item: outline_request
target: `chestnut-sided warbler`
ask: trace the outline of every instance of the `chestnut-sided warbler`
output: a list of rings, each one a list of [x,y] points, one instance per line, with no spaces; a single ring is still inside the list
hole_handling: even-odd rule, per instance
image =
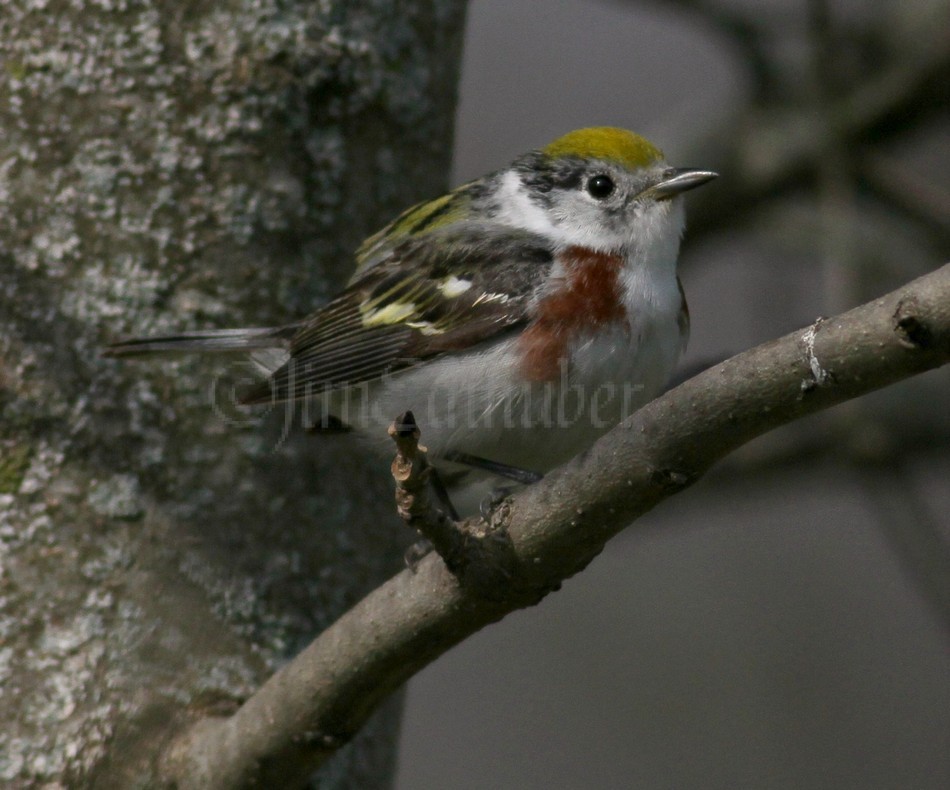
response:
[[[411,207],[361,245],[356,254],[356,270],[345,290],[304,320],[276,328],[210,330],[171,337],[129,340],[109,347],[112,356],[185,351],[250,351],[267,378],[244,395],[246,404],[317,399],[322,411],[318,423],[343,423],[383,442],[395,415],[413,410],[434,463],[478,468],[524,480],[533,477],[518,470],[545,471],[571,457],[656,394],[668,378],[686,342],[690,319],[675,268],[685,219],[680,194],[717,176],[706,170],[669,167],[660,150],[640,136],[618,128],[601,127],[576,130],[494,172],[431,201]]]

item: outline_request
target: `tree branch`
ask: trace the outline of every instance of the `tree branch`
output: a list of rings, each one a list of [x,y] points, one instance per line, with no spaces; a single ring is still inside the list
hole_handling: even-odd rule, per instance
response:
[[[730,451],[771,429],[950,361],[950,264],[877,300],[741,354],[696,376],[644,407],[581,455],[513,498],[502,515],[513,553],[508,584],[487,597],[480,586],[460,582],[434,553],[425,558],[414,572],[404,571],[366,597],[274,676],[230,718],[202,720],[177,741],[167,756],[166,771],[179,788],[292,787],[302,785],[311,772],[353,735],[380,702],[424,666],[475,631],[515,610],[535,603],[594,558],[609,538],[666,498],[688,486]]]

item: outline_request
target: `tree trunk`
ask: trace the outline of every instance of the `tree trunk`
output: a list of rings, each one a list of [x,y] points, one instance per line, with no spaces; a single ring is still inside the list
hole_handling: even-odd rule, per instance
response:
[[[0,15],[0,601],[0,784],[7,786],[129,787],[154,785],[163,744],[189,721],[213,711],[230,712],[284,661],[400,565],[407,536],[395,516],[385,465],[367,463],[348,438],[306,434],[288,412],[247,415],[229,406],[231,383],[245,374],[240,360],[121,363],[99,357],[101,346],[121,337],[216,327],[281,324],[301,317],[342,285],[357,242],[409,202],[436,194],[446,186],[464,9],[462,0],[399,2],[291,0],[220,4],[143,0],[58,4],[11,0]],[[392,768],[399,708],[394,702],[319,774],[320,787],[385,786]]]

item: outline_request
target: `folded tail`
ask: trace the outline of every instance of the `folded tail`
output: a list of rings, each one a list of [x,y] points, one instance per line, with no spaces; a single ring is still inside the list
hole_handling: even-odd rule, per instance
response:
[[[103,356],[114,357],[127,357],[152,354],[203,353],[251,351],[286,347],[290,339],[299,327],[292,325],[283,327],[210,330],[164,337],[130,339],[109,345],[103,351]]]

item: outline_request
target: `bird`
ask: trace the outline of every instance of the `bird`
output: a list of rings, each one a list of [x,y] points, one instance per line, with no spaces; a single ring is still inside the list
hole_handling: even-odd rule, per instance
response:
[[[350,429],[383,448],[394,416],[412,410],[431,458],[446,480],[501,478],[528,484],[581,451],[663,389],[685,347],[689,332],[689,312],[676,268],[685,221],[682,195],[718,176],[708,169],[669,166],[661,150],[638,134],[617,127],[590,127],[573,131],[514,159],[510,164],[432,200],[412,206],[358,246],[352,278],[341,292],[302,320],[269,328],[212,329],[171,336],[128,339],[108,346],[105,355],[118,358],[167,353],[249,352],[263,375],[240,399],[249,406],[301,400],[319,409],[318,427]]]

